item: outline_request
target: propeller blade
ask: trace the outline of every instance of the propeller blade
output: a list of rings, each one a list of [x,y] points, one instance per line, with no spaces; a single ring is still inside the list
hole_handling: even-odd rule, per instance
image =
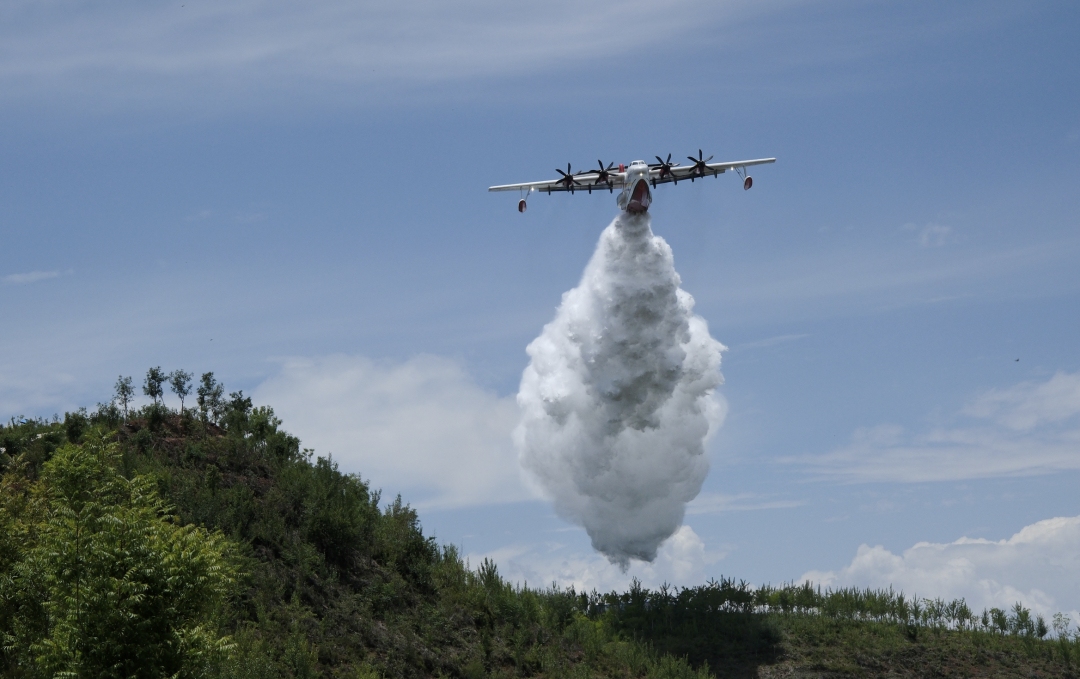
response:
[[[602,161],[598,159],[598,163],[599,169],[596,171],[589,171],[578,174],[588,174],[592,172],[597,173],[591,186],[596,186],[602,184],[608,184],[610,188],[611,183],[610,172],[614,166],[614,163],[610,163],[605,167]]]
[[[712,160],[713,156],[707,158],[703,158],[703,153],[701,149],[699,149],[699,154],[698,159],[688,155],[686,159],[690,160],[693,164],[692,170],[697,173],[703,176],[707,170],[707,163]]]

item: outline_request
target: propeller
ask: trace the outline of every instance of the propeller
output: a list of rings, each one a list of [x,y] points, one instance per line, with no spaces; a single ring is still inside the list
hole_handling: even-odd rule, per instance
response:
[[[671,155],[669,152],[666,161],[657,156],[655,156],[658,162],[657,164],[651,164],[650,167],[657,168],[660,170],[658,179],[663,179],[669,175],[673,175],[672,169],[680,164],[678,163],[671,164]]]
[[[596,178],[593,183],[593,187],[602,183],[607,184],[611,184],[611,171],[614,167],[614,163],[609,163],[605,169],[603,162],[598,159],[599,170]]]
[[[700,148],[698,158],[695,158],[691,156],[686,157],[693,163],[693,172],[699,176],[704,176],[708,170],[707,163],[712,160],[713,156],[702,159],[703,152]]]
[[[556,168],[556,172],[563,176],[558,182],[559,184],[563,184],[566,188],[572,190],[575,185],[581,185],[572,173],[570,163],[568,163],[566,172],[564,172],[560,169]]]

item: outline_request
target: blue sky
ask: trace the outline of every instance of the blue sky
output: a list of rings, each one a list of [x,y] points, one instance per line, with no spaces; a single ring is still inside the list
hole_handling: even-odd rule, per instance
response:
[[[492,554],[512,577],[610,587],[631,577],[689,585],[720,574],[775,584],[809,574],[824,582],[897,586],[926,595],[965,596],[978,605],[1008,605],[1015,596],[1044,611],[1080,611],[1080,588],[1066,574],[1080,568],[1080,275],[1080,66],[1080,9],[1074,3],[628,2],[619,5],[399,2],[191,1],[160,4],[14,0],[0,8],[0,413],[43,417],[108,399],[117,374],[142,376],[150,365],[214,373],[273,407],[307,444],[420,507],[424,526],[476,558]],[[625,576],[591,553],[585,533],[563,522],[520,481],[509,437],[525,351],[579,275],[616,208],[611,196],[533,196],[525,216],[515,212],[516,195],[486,193],[488,185],[551,177],[555,168],[697,152],[727,160],[776,156],[745,193],[732,176],[657,190],[652,228],[671,244],[682,280],[725,353],[727,420],[708,446],[713,469],[685,524],[652,567],[638,564]]]

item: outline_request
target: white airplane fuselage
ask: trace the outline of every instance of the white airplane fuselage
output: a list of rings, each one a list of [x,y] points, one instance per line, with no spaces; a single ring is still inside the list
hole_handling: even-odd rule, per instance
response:
[[[626,179],[623,189],[616,200],[620,209],[633,214],[639,214],[647,211],[652,199],[649,185],[650,169],[645,161],[635,160],[626,168]]]

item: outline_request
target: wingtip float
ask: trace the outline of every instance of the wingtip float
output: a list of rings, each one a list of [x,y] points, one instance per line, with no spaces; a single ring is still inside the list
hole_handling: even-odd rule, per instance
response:
[[[519,191],[518,211],[523,213],[527,208],[527,197],[533,192],[571,192],[584,191],[589,192],[606,190],[613,194],[615,188],[621,188],[616,202],[621,210],[634,214],[639,214],[647,211],[652,201],[652,188],[665,183],[672,183],[719,175],[729,170],[735,171],[743,180],[743,190],[751,189],[754,180],[747,173],[747,167],[772,163],[777,159],[771,158],[711,163],[712,157],[704,158],[700,149],[697,157],[687,156],[691,164],[672,163],[670,153],[665,160],[656,155],[657,164],[650,164],[637,159],[628,165],[598,162],[598,169],[574,173],[568,162],[566,171],[556,169],[561,178],[542,181],[493,186],[489,187],[489,191]]]

